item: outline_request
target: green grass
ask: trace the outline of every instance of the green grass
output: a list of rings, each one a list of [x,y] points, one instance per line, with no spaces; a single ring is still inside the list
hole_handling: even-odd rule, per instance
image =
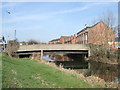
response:
[[[89,84],[79,79],[78,79],[76,75],[71,75],[69,74],[52,67],[49,66],[43,63],[41,63],[35,60],[27,59],[29,58],[24,59],[20,59],[12,58],[9,57],[4,55],[3,57],[2,55],[2,87],[5,88],[89,88],[93,87]]]

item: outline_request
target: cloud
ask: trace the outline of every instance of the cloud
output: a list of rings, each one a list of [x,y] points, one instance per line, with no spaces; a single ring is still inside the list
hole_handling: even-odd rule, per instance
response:
[[[19,15],[16,17],[14,17],[8,20],[3,21],[3,23],[8,23],[21,21],[28,20],[46,20],[55,16],[56,15],[60,14],[64,14],[76,12],[82,11],[88,8],[89,7],[84,6],[86,7],[83,7],[75,8],[67,10],[57,11],[49,13],[43,14],[39,14],[25,15]]]
[[[60,11],[54,12],[52,13],[55,14],[57,15],[58,14],[63,14],[70,13],[83,11],[92,7],[99,5],[106,5],[110,3],[100,3],[96,2],[98,3],[90,3],[85,5],[85,6],[71,9],[67,10]]]
[[[30,20],[36,20],[34,21],[39,20],[39,21],[43,20],[47,20],[55,16],[62,14],[72,13],[77,12],[83,11],[92,7],[97,6],[103,4],[109,4],[107,3],[89,3],[83,6],[84,7],[79,7],[66,10],[56,11],[48,13],[42,14],[36,14],[28,15],[18,14],[17,17],[12,17],[11,19],[3,21],[3,23],[9,23],[23,21],[28,20],[32,21]],[[11,4],[5,6],[13,6],[16,4],[9,5]]]
[[[87,9],[88,7],[86,5],[85,7],[81,7],[72,9],[66,10],[61,11],[53,12],[54,15],[61,14],[71,13],[76,12],[82,11]]]
[[[20,21],[26,21],[31,20],[29,21],[36,20],[34,21],[39,20],[40,21],[41,20],[45,20],[49,18],[50,18],[50,16],[42,15],[26,15],[24,16],[20,16],[14,17],[8,20],[3,20],[3,23],[7,23],[20,22],[18,21],[22,22]]]
[[[57,12],[62,14],[66,13],[70,13],[83,11],[92,7],[96,7],[97,6],[98,8],[98,5],[109,5],[109,3],[105,2],[103,3],[99,2],[95,3],[97,2],[93,3],[87,3],[85,6],[81,7],[68,10],[64,10],[60,12]]]

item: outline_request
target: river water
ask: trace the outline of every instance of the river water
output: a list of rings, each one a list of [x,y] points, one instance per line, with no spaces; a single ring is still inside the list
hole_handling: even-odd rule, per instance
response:
[[[65,55],[61,57],[60,55],[47,55],[42,57],[44,58],[44,59],[50,62],[54,62],[58,67],[60,65],[64,67],[62,68],[71,69],[72,69],[78,72],[79,73],[83,73],[85,77],[87,77],[93,75],[105,80],[106,82],[110,82],[112,81],[116,82],[120,82],[120,76],[119,76],[120,74],[118,72],[118,67],[120,67],[116,64],[112,65],[114,64],[109,64],[93,61],[85,61],[83,57],[80,55]]]

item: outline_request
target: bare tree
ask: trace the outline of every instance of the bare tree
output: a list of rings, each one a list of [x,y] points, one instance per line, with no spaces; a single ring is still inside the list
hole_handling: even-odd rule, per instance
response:
[[[6,51],[10,57],[17,55],[16,54],[17,49],[19,48],[19,44],[17,40],[12,40],[8,41],[8,42],[7,46]]]
[[[103,21],[108,27],[113,28],[113,27],[117,21],[115,16],[114,16],[113,12],[109,11],[108,11],[104,13],[99,17],[99,20]]]
[[[26,42],[25,41],[23,41],[19,43],[22,43],[22,45],[26,45]]]
[[[113,53],[110,49],[111,46],[113,46],[113,44],[115,37],[115,32],[113,28],[116,26],[114,25],[118,23],[117,22],[116,18],[112,12],[110,11],[108,11],[102,14],[102,15],[98,17],[97,22],[98,20],[104,22],[104,28],[102,24],[101,26],[100,24],[99,29],[101,29],[100,32],[96,32],[96,34],[94,37],[98,35],[97,34],[100,35],[101,35],[102,38],[99,38],[102,39],[101,43],[103,43],[102,47],[100,46],[98,51],[98,55],[102,55],[100,57],[106,56],[105,57],[109,58],[109,60],[113,61],[115,60],[111,57],[116,55],[114,54]],[[93,22],[95,24],[94,22],[96,22],[95,18]],[[97,52],[96,50],[94,54],[97,54]],[[99,41],[99,39],[97,40]]]
[[[28,45],[32,45],[37,44],[39,43],[35,40],[32,40],[32,39],[28,41]]]
[[[116,18],[113,13],[114,12],[108,11],[106,11],[106,12],[102,14],[103,15],[98,18],[99,20],[104,22],[107,26],[104,28],[105,32],[105,44],[104,45],[108,47],[109,46],[108,43],[110,41],[109,38],[110,37],[109,33],[108,33],[111,28],[112,30],[114,26],[115,27],[116,22]],[[115,30],[114,33],[115,35]],[[112,43],[112,40],[111,41]]]

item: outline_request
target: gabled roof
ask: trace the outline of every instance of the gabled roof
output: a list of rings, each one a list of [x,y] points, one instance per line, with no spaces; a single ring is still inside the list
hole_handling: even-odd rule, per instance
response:
[[[91,27],[87,27],[83,29],[76,34],[78,34],[88,29],[88,28],[92,28]]]
[[[61,36],[61,38],[67,38],[71,36],[69,36]]]
[[[48,42],[56,41],[60,40],[60,38],[56,39],[54,39]]]
[[[91,28],[95,26],[100,23],[105,23],[103,21],[99,21],[99,22],[91,26],[89,26],[83,29],[76,34],[78,34],[88,29],[89,28]]]

